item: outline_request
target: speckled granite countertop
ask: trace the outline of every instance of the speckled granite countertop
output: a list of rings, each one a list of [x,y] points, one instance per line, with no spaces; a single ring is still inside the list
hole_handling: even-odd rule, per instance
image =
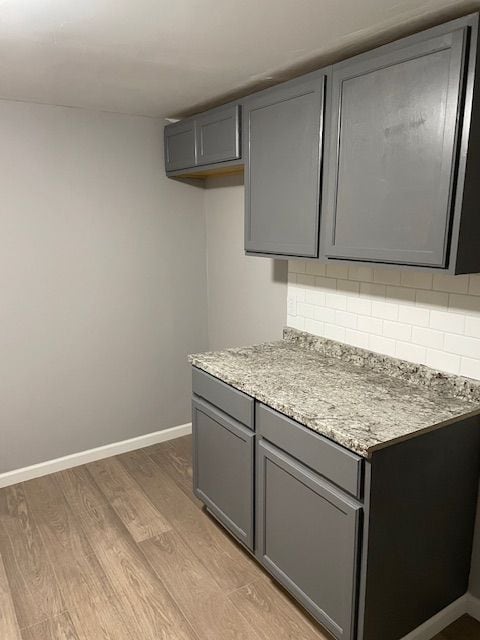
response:
[[[417,365],[332,341],[292,329],[284,329],[284,340],[247,347],[193,355],[188,358],[192,364],[362,456],[369,457],[376,450],[398,441],[413,437],[423,431],[445,426],[461,416],[480,412],[480,382],[439,372],[421,365]]]

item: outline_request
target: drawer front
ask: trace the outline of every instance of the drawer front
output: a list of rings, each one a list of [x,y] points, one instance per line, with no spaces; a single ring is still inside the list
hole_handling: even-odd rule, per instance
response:
[[[362,510],[360,505],[332,487],[320,477],[264,440],[260,440],[257,446],[257,496],[256,509],[257,531],[257,557],[265,567],[308,611],[338,639],[352,640],[354,636],[358,566],[358,541]]]
[[[353,453],[287,417],[262,404],[257,404],[256,415],[256,429],[259,434],[333,483],[357,498],[361,498],[363,479],[363,459]]]
[[[204,401],[194,399],[192,406],[193,444],[193,473],[194,493],[223,525],[249,549],[253,551],[253,516],[254,440],[255,434]]]
[[[254,429],[254,399],[211,375],[193,366],[192,373],[192,389],[194,394],[203,398],[237,420],[250,429]]]

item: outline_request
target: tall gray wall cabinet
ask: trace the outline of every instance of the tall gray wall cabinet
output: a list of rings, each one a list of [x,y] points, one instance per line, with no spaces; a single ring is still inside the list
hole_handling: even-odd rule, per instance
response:
[[[479,194],[478,181],[471,171],[478,172],[478,105],[473,104],[473,86],[476,74],[478,20],[476,15],[454,21],[337,64],[333,66],[328,121],[328,145],[324,194],[322,237],[324,257],[445,269],[455,274],[480,268],[478,206],[472,197],[474,190]]]
[[[317,257],[320,198],[320,176],[321,170],[325,74],[320,72],[278,86],[255,95],[244,102],[244,126],[247,143],[245,151],[245,248],[248,253],[260,253],[287,256]]]
[[[292,594],[337,640],[399,640],[467,592],[478,486],[480,439],[480,420],[478,415],[375,451],[368,460],[314,432],[212,376],[193,367],[193,436],[194,492],[218,521],[250,551],[270,574]]]

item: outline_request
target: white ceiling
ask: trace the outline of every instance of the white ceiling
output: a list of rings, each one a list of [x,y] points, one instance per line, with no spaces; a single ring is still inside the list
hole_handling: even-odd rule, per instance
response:
[[[464,13],[480,3],[466,0],[279,0],[66,0],[0,0],[0,98],[40,102],[154,116],[173,116],[191,108],[246,88],[266,85],[288,76],[292,69],[306,69],[341,52],[353,51],[384,38],[456,13]]]

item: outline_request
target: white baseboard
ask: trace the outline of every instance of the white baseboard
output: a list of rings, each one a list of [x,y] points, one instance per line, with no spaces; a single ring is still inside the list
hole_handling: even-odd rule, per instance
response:
[[[0,474],[0,488],[15,484],[101,459],[109,457],[187,435],[191,433],[192,425],[189,423],[173,427],[114,443],[51,460]]]
[[[469,604],[472,597],[468,593],[463,595],[413,631],[406,635],[400,640],[431,640],[453,622],[466,613],[469,613]]]
[[[480,621],[480,599],[470,594],[467,594],[467,609],[466,613],[468,613],[471,617],[476,619],[476,620]]]

